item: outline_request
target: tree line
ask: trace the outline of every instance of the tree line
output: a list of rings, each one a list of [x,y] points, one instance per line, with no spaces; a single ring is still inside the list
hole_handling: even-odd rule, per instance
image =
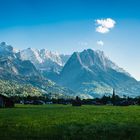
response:
[[[77,96],[74,98],[67,98],[69,99],[63,98],[50,98],[46,96],[26,96],[28,97],[15,96],[9,97],[16,103],[20,103],[22,101],[31,101],[40,100],[44,102],[44,103],[61,104],[67,105],[68,104],[73,104],[74,106],[89,105],[117,105],[115,106],[119,105],[122,106],[135,105],[137,105],[135,104],[140,105],[140,97],[130,98],[132,97],[125,97],[127,96],[120,97],[117,95],[113,94],[112,96],[105,96],[104,94],[104,96],[100,98],[88,99],[79,99],[81,98]]]

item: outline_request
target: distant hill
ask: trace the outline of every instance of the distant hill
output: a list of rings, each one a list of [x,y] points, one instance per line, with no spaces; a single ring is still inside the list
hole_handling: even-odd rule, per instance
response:
[[[42,96],[43,93],[42,93],[40,89],[37,88],[30,85],[24,84],[19,84],[18,82],[12,81],[12,82],[8,80],[0,80],[0,87],[1,91],[0,89],[0,94],[5,95],[10,97],[15,96],[23,97],[32,96]]]

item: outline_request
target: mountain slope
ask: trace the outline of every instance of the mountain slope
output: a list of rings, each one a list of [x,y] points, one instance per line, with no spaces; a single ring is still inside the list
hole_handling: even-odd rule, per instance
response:
[[[26,77],[36,76],[40,77],[41,76],[40,74],[32,63],[28,60],[23,61],[19,58],[19,54],[16,52],[15,52],[13,47],[9,45],[5,45],[7,44],[3,42],[0,45],[0,73],[1,73],[0,77],[6,79],[6,75],[9,76],[14,76],[11,78],[21,77],[25,76]],[[8,79],[11,77],[7,77]]]
[[[7,43],[2,42],[0,45],[0,79],[5,80],[15,81],[19,83],[20,84],[29,84],[40,89],[41,90],[46,93],[51,93],[49,92],[56,94],[60,96],[73,96],[74,92],[68,89],[57,85],[53,82],[43,77],[42,75],[36,68],[29,60],[21,60],[21,58],[20,53],[16,52],[15,52],[13,47],[6,44]]]
[[[15,96],[21,96],[19,97],[25,96],[23,97],[32,96],[41,96],[43,93],[39,89],[34,87],[30,85],[24,84],[20,84],[17,82],[12,82],[8,80],[0,80],[0,87],[1,91],[0,89],[0,94],[5,95],[10,97]]]
[[[117,92],[121,97],[123,94],[131,96],[138,96],[139,94],[140,88],[140,84],[126,72],[122,69],[120,68],[114,63],[106,57],[105,56],[102,51],[94,51],[90,49],[88,49],[80,53],[78,52],[73,53],[73,54],[68,61],[60,74],[60,77],[58,81],[57,79],[57,83],[66,87],[68,87],[78,92],[83,94],[87,94],[93,97],[97,97],[101,96],[105,94],[110,95],[112,94],[112,88],[115,88]]]

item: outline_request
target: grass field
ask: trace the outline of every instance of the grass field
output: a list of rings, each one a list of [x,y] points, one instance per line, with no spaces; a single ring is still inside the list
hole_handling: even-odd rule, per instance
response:
[[[23,140],[21,139],[30,140],[35,139],[44,140],[49,139],[64,140],[62,139],[71,140],[111,140],[140,140],[140,106],[119,107],[107,106],[95,106],[89,105],[78,107],[73,107],[70,105],[41,105],[37,106],[33,105],[16,105],[16,107],[9,109],[0,109],[0,140],[4,140],[8,139],[13,140]]]

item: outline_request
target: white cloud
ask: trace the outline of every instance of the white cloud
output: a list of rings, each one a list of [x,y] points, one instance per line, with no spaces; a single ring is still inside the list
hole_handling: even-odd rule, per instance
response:
[[[111,29],[115,27],[116,21],[110,18],[106,18],[108,19],[99,19],[95,20],[96,25],[97,27],[96,28],[96,32],[102,33],[105,34],[103,33],[108,33],[110,30]]]
[[[108,33],[110,30],[107,28],[102,26],[98,26],[96,29],[96,32],[103,33]]]
[[[98,40],[100,41],[97,41],[97,45],[102,46],[104,46],[104,42],[102,40]]]

